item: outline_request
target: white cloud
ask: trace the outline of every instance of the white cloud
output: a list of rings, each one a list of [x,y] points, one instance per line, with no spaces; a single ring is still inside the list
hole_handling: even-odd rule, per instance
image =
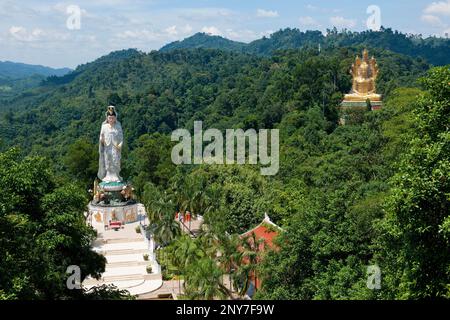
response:
[[[183,27],[180,28],[176,25],[171,26],[165,29],[164,28],[164,33],[165,33],[170,36],[186,35],[191,33],[193,29],[189,24],[188,24]]]
[[[21,26],[11,26],[9,30],[9,34],[15,39],[21,41],[27,42],[40,40],[44,34],[42,30],[37,28],[32,30],[30,33],[25,27]]]
[[[178,16],[183,19],[191,21],[202,21],[207,20],[209,21],[213,19],[218,19],[231,18],[235,13],[229,9],[223,8],[191,8],[187,9],[182,9]]]
[[[174,36],[178,35],[178,33],[177,26],[175,25],[169,27],[164,30],[167,34]]]
[[[182,28],[182,33],[186,34],[190,34],[193,30],[193,28],[188,24],[186,25]]]
[[[260,32],[256,32],[252,30],[246,29],[235,30],[230,28],[229,28],[225,30],[225,34],[226,38],[237,41],[243,42],[247,42],[262,38],[263,36],[267,36],[274,33],[274,31],[272,30],[268,30]]]
[[[226,37],[233,40],[240,41],[248,40],[248,38],[252,39],[256,34],[254,31],[248,30],[244,30],[246,31],[239,30],[237,31],[230,28],[229,28],[225,30],[226,34]]]
[[[131,39],[145,41],[149,41],[156,40],[162,35],[158,33],[151,30],[146,29],[142,29],[140,30],[127,30],[116,34],[117,38],[124,40]]]
[[[330,23],[334,26],[338,28],[352,28],[356,26],[356,20],[352,19],[347,19],[341,16],[330,17]]]
[[[443,27],[445,26],[439,17],[432,15],[426,14],[421,16],[421,20],[426,23],[434,27]]]
[[[318,7],[310,4],[306,5],[306,7],[308,10],[315,11],[319,9]]]
[[[450,16],[450,0],[445,1],[434,2],[429,5],[425,8],[424,13],[429,14],[446,15]]]
[[[332,8],[328,8],[320,7],[309,4],[305,6],[307,10],[314,12],[318,12],[326,14],[326,13],[330,13],[335,14],[339,13],[343,11],[343,9]]]
[[[212,35],[222,35],[222,33],[217,27],[213,26],[206,26],[201,29],[202,32]]]
[[[43,30],[39,28],[35,28],[30,30],[22,26],[13,26],[9,28],[9,36],[18,41],[23,42],[57,42],[69,40],[70,36],[68,33],[64,33],[52,30]]]
[[[272,18],[279,17],[279,15],[277,11],[267,10],[261,9],[257,9],[257,17],[266,18]]]
[[[446,33],[448,34],[450,30],[447,17],[445,19],[445,24],[439,16],[446,16],[450,16],[450,0],[444,1],[434,2],[427,6],[423,11],[423,15],[421,16],[421,20],[432,27],[442,29],[435,35],[447,37]]]
[[[320,26],[318,22],[313,18],[309,16],[299,17],[299,22],[301,26]]]

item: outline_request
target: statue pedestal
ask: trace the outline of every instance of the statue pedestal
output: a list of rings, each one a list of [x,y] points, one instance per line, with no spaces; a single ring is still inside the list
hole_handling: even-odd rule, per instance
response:
[[[102,223],[106,226],[109,226],[110,222],[120,222],[124,224],[132,223],[138,221],[139,217],[139,211],[142,206],[138,203],[112,206],[114,205],[106,205],[96,204],[91,201],[88,206],[89,212],[92,218],[92,221],[98,223]]]
[[[344,99],[338,108],[339,114],[339,124],[342,125],[355,123],[359,123],[364,118],[364,113],[368,111],[379,110],[382,108],[383,104],[381,100],[374,101],[370,100],[370,106],[368,105],[367,100],[348,100]]]
[[[95,181],[94,186],[94,198],[88,205],[90,215],[95,223],[102,223],[106,226],[109,226],[111,222],[119,222],[123,224],[132,223],[138,221],[139,215],[138,209],[141,205],[134,200],[133,189],[130,185],[123,182],[102,182],[98,184]]]
[[[100,189],[107,192],[114,191],[122,191],[124,187],[125,187],[128,185],[122,182],[101,182],[99,185]]]

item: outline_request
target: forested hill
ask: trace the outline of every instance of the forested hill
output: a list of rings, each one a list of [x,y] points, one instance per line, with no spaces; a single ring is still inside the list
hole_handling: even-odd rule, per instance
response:
[[[227,50],[262,55],[272,55],[276,50],[295,49],[307,46],[313,46],[317,48],[319,44],[323,47],[336,47],[362,45],[370,47],[376,47],[411,56],[424,58],[430,63],[434,65],[444,65],[450,63],[450,39],[439,38],[433,37],[423,38],[419,35],[407,35],[389,28],[382,28],[380,32],[369,31],[357,32],[345,31],[339,32],[335,29],[329,30],[325,36],[319,31],[309,31],[303,32],[297,29],[292,29],[288,28],[274,33],[269,37],[265,37],[251,42],[247,44],[226,39],[219,36],[214,36],[203,33],[198,33],[181,41],[177,41],[169,44],[159,50],[165,52],[176,49],[197,48],[207,48]]]
[[[336,123],[336,108],[343,94],[350,90],[351,81],[348,69],[360,48],[341,48],[320,52],[308,49],[281,53],[271,57],[265,57],[214,50],[201,49],[174,51],[168,53],[154,52],[147,54],[132,50],[120,51],[78,68],[73,73],[61,78],[49,79],[45,85],[29,91],[17,98],[1,105],[0,137],[5,145],[19,145],[26,150],[51,151],[52,156],[64,154],[68,145],[81,136],[86,136],[95,143],[99,124],[102,120],[105,106],[109,103],[118,106],[126,137],[131,147],[141,135],[155,132],[168,133],[179,127],[189,127],[194,120],[204,120],[207,125],[213,125],[217,128],[229,128],[237,126],[245,128],[273,127],[291,110],[305,110],[319,104],[330,123]],[[402,85],[414,85],[416,79],[430,67],[422,61],[383,50],[373,50],[381,69],[378,87],[381,93],[388,95],[391,90]]]
[[[247,44],[227,39],[220,36],[211,35],[204,33],[196,33],[194,35],[184,39],[185,40],[172,42],[164,46],[159,50],[162,52],[166,52],[171,51],[177,49],[190,49],[199,48],[216,49],[234,51],[239,52],[243,52],[247,46]]]

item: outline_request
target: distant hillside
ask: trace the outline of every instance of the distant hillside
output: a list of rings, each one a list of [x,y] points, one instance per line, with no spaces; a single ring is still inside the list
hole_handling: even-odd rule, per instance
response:
[[[39,86],[46,78],[45,76],[35,74],[25,78],[14,79],[8,78],[4,78],[0,77],[0,98],[12,97],[26,90]]]
[[[319,31],[309,31],[303,32],[297,29],[292,29],[288,28],[274,33],[269,37],[265,37],[251,42],[247,44],[226,39],[219,36],[213,36],[202,33],[195,34],[195,35],[180,41],[173,42],[161,48],[160,51],[166,52],[177,49],[198,48],[204,48],[217,49],[268,56],[272,55],[276,50],[296,49],[309,46],[317,48],[320,44],[323,49],[327,48],[333,48],[347,46],[365,46],[371,48],[378,48],[387,49],[391,51],[414,57],[421,57],[425,59],[430,63],[434,65],[443,65],[450,64],[450,39],[439,38],[433,37],[425,38],[415,35],[409,35],[398,32],[388,28],[382,28],[379,32],[369,31],[357,32],[343,31],[339,33],[337,29],[329,30],[325,36]]]
[[[321,106],[321,112],[333,123],[336,116],[335,107],[341,99],[343,93],[350,91],[351,81],[348,70],[360,48],[345,48],[325,49],[319,54],[316,49],[305,49],[281,52],[271,58],[228,51],[199,49],[177,50],[165,53],[156,51],[145,53],[134,50],[117,51],[81,66],[69,74],[62,77],[49,77],[41,85],[0,101],[0,139],[7,145],[19,145],[26,151],[39,147],[41,153],[48,146],[47,151],[65,153],[65,148],[82,135],[96,142],[99,121],[103,118],[105,105],[112,104],[118,106],[128,143],[132,149],[142,134],[158,132],[165,134],[181,127],[191,128],[194,120],[201,119],[205,125],[217,128],[271,128],[293,109],[306,110],[314,106]],[[423,61],[381,49],[373,49],[369,52],[377,57],[380,68],[380,76],[377,83],[378,91],[386,96],[398,86],[410,86],[430,67]],[[56,150],[55,145],[65,147]]]
[[[37,75],[46,77],[54,75],[57,76],[62,76],[70,72],[72,69],[66,68],[56,69],[39,65],[32,65],[7,61],[3,62],[0,61],[0,79],[11,79],[11,80],[27,78],[34,75]]]
[[[135,49],[124,49],[122,50],[114,51],[95,60],[95,61],[80,65],[76,69],[69,73],[62,76],[53,75],[47,78],[42,84],[46,86],[51,85],[59,85],[68,83],[72,81],[85,71],[88,70],[91,72],[99,71],[101,72],[105,69],[117,62],[128,59],[137,58],[143,54],[143,53]]]

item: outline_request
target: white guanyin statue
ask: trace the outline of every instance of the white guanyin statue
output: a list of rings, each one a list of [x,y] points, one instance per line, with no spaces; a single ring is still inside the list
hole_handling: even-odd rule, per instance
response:
[[[121,165],[121,151],[123,143],[123,133],[121,125],[117,119],[118,115],[114,106],[109,106],[106,113],[106,120],[102,123],[99,141],[99,163],[98,178],[107,183],[110,182],[121,182],[122,178],[120,177]]]

